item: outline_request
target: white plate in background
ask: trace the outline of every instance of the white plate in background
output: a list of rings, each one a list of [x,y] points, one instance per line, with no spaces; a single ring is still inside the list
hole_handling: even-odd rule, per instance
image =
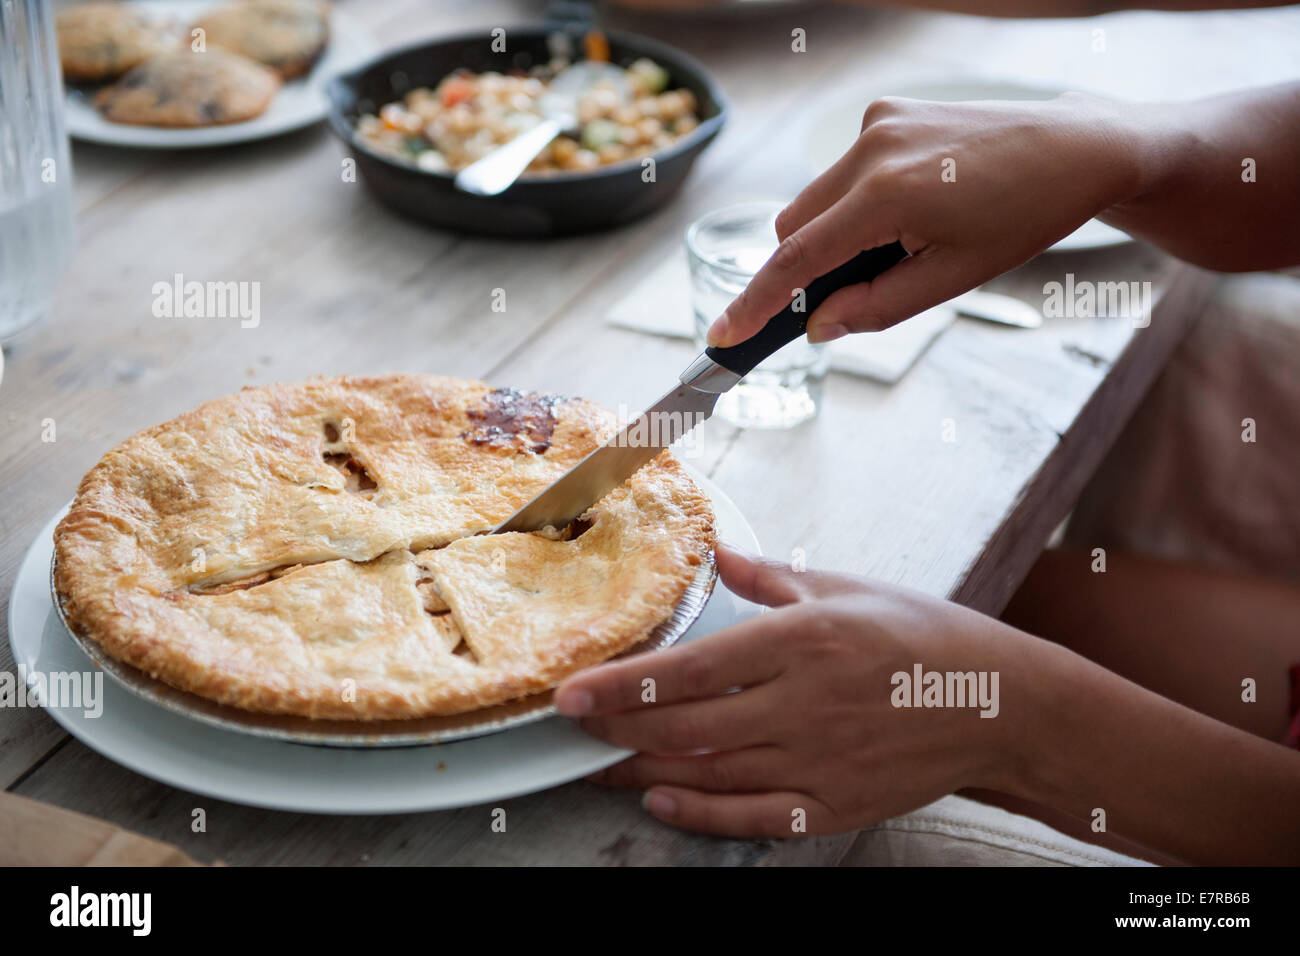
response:
[[[420,812],[480,804],[559,786],[616,763],[630,753],[591,738],[568,719],[557,717],[487,736],[447,744],[375,750],[320,747],[264,739],[203,724],[144,701],[105,676],[101,715],[89,718],[81,708],[45,707],[47,713],[73,736],[108,759],[152,779],[191,792],[257,807],[312,813],[365,814]],[[53,529],[62,511],[42,529],[20,566],[9,602],[9,633],[14,662],[27,673],[94,673],[94,666],[61,624],[51,601],[49,581]],[[719,579],[708,603],[680,644],[717,631],[756,613],[757,607],[732,595]],[[719,538],[756,553],[759,549],[754,533],[734,503],[713,483],[688,466],[688,472],[713,501]]]
[[[353,19],[336,10],[331,14],[329,44],[309,74],[285,82],[263,114],[245,122],[193,128],[167,128],[113,123],[104,118],[91,102],[96,87],[66,87],[65,92],[65,114],[67,131],[74,139],[119,146],[156,149],[179,149],[209,147],[256,140],[286,133],[319,122],[326,114],[325,83],[334,75],[354,69],[371,57],[378,47],[366,29]],[[188,38],[188,26],[208,10],[221,4],[208,0],[177,0],[173,2],[143,1],[133,4],[145,13],[180,25],[180,39]]]
[[[844,99],[814,117],[807,127],[804,148],[804,155],[814,175],[820,175],[846,152],[858,136],[864,111],[872,100],[885,95],[945,102],[956,102],[976,100],[1003,100],[1032,101],[1052,99],[1065,89],[1024,85],[1008,81],[975,79],[924,80],[902,81]],[[1134,241],[1125,233],[1094,218],[1049,248],[1047,252],[1068,252],[1103,248]]]

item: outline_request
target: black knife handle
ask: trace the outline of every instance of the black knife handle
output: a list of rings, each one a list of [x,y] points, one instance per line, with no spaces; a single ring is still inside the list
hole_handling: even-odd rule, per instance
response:
[[[724,348],[708,347],[705,354],[714,362],[741,376],[748,374],[761,362],[786,345],[805,334],[808,317],[835,292],[847,286],[870,281],[908,256],[901,244],[894,243],[861,252],[850,260],[812,281],[806,288],[802,310],[795,311],[796,299],[770,319],[758,333],[739,344]]]

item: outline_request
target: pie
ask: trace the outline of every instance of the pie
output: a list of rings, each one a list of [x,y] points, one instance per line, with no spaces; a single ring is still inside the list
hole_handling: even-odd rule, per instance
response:
[[[204,15],[194,26],[204,30],[206,43],[211,47],[219,47],[260,62],[278,73],[281,78],[288,79],[308,72],[326,47],[329,36],[329,7],[321,0],[235,0]]]
[[[531,533],[486,534],[614,432],[614,415],[586,400],[524,393],[448,377],[398,376],[331,378],[245,389],[136,435],[106,455],[84,478],[69,512],[56,528],[55,586],[69,624],[113,657],[183,690],[250,711],[357,720],[408,718],[466,712],[551,688],[566,676],[635,646],[671,615],[714,545],[710,502],[668,452],[659,455],[568,527]]]
[[[170,127],[198,127],[242,122],[260,116],[266,109],[282,84],[276,74],[260,64],[241,56],[214,48],[200,53],[184,49],[158,55],[133,68],[114,84],[102,89],[95,95],[94,103],[108,120],[116,123]]]

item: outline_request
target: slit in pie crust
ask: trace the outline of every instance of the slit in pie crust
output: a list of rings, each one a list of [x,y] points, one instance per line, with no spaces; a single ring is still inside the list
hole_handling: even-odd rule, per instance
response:
[[[620,653],[646,638],[674,610],[715,540],[710,502],[669,453],[659,455],[567,529],[536,533],[486,534],[613,433],[615,416],[589,401],[491,389],[483,383],[442,377],[396,375],[370,378],[327,378],[243,390],[137,435],[107,454],[84,478],[70,512],[56,528],[56,587],[69,623],[113,657],[183,690],[247,710],[333,719],[399,719],[460,713],[548,689],[570,674]]]

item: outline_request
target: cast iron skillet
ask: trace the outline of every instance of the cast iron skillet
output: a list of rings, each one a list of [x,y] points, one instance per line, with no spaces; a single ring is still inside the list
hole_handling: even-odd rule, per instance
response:
[[[452,175],[422,171],[366,149],[355,130],[358,117],[396,99],[412,88],[433,86],[459,67],[475,72],[524,69],[549,59],[547,37],[558,32],[569,33],[573,50],[582,50],[582,26],[546,24],[506,29],[506,52],[492,52],[489,31],[460,35],[387,54],[353,72],[333,78],[327,85],[330,126],[349,146],[363,180],[380,200],[400,213],[457,231],[509,236],[544,236],[579,232],[617,225],[641,217],[668,201],[681,185],[698,155],[721,130],[728,104],[717,84],[698,61],[670,46],[633,34],[606,30],[613,62],[625,66],[642,55],[650,58],[670,72],[669,89],[686,88],[696,94],[701,122],[695,130],[655,154],[655,182],[644,182],[641,160],[635,159],[582,173],[559,173],[521,179],[499,196],[485,197],[466,194],[454,188]]]

